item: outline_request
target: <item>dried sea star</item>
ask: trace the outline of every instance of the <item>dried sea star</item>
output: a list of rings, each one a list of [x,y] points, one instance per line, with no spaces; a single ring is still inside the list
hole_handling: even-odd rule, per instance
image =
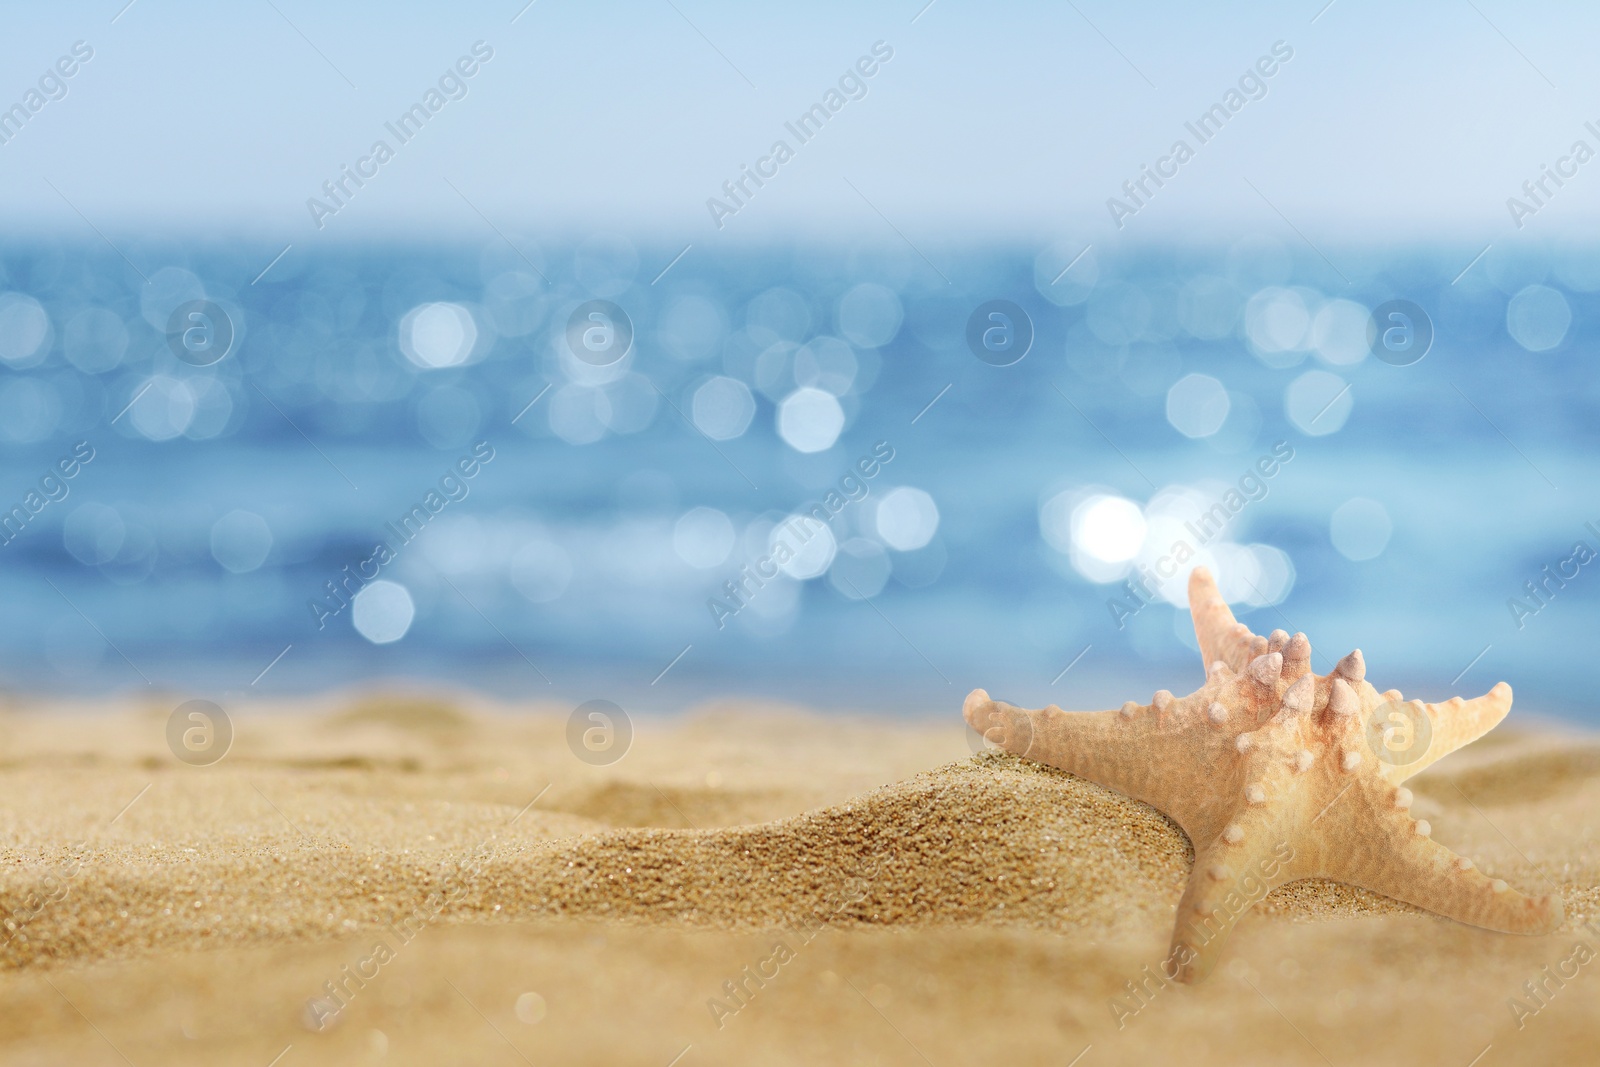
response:
[[[966,697],[963,712],[968,724],[1007,751],[1063,769],[1144,802],[1171,816],[1189,836],[1197,855],[1178,913],[1165,972],[1180,981],[1197,982],[1214,966],[1222,943],[1240,915],[1276,885],[1317,876],[1366,888],[1471,925],[1510,933],[1547,934],[1563,921],[1559,896],[1528,897],[1475,869],[1470,860],[1431,840],[1429,823],[1409,816],[1412,793],[1402,782],[1498,725],[1510,709],[1513,692],[1503,681],[1482,697],[1429,705],[1368,684],[1361,650],[1351,652],[1325,677],[1311,672],[1311,645],[1303,633],[1257,636],[1235,619],[1208,571],[1196,567],[1189,580],[1189,602],[1208,678],[1202,687],[1184,698],[1159,690],[1146,706],[1130,701],[1116,711],[1066,712],[1055,706],[1031,711],[993,700],[980,688]]]

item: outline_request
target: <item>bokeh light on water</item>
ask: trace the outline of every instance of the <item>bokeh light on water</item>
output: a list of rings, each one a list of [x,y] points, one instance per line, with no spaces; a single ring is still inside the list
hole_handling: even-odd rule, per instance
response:
[[[1358,646],[1399,673],[1393,684],[1444,685],[1490,643],[1483,673],[1523,678],[1518,696],[1570,711],[1584,634],[1541,615],[1537,641],[1512,627],[1504,602],[1584,534],[1581,500],[1598,478],[1572,451],[1597,432],[1576,403],[1598,390],[1583,361],[1600,309],[1600,278],[1584,256],[1558,249],[1539,260],[1494,249],[1457,285],[1451,279],[1475,250],[1340,251],[1347,286],[1306,250],[1262,235],[1184,252],[1084,248],[1084,241],[929,250],[949,281],[904,246],[774,247],[732,256],[697,247],[652,284],[678,250],[602,234],[568,243],[523,242],[536,271],[502,244],[298,249],[252,286],[274,248],[164,248],[145,285],[102,247],[14,248],[0,258],[0,436],[10,501],[18,503],[81,440],[97,452],[5,545],[4,591],[14,604],[0,661],[13,685],[92,691],[140,687],[138,671],[167,685],[240,690],[289,644],[294,648],[256,688],[305,689],[395,675],[445,679],[505,693],[613,691],[671,707],[732,688],[844,704],[862,694],[903,709],[946,710],[955,690],[999,676],[1017,700],[1115,703],[1131,672],[1172,688],[1196,672],[1184,608],[1187,570],[1204,563],[1254,629],[1304,629],[1329,649]],[[963,334],[973,309],[998,298],[1023,308],[1035,330],[1028,358],[1004,367],[974,359]],[[1412,300],[1433,319],[1434,350],[1409,367],[1370,357],[1369,315],[1391,299]],[[212,365],[177,358],[167,333],[173,312],[198,299],[223,309],[237,341]],[[620,359],[573,352],[568,320],[593,300],[619,307],[633,333]],[[1549,614],[1580,611],[1600,590],[1574,581]],[[1090,648],[1055,692],[1050,679]]]

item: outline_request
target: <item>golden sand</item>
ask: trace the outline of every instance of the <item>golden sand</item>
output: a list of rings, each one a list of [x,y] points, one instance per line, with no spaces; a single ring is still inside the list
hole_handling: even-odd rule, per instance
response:
[[[1600,743],[1507,727],[1415,780],[1416,807],[1441,841],[1521,888],[1565,895],[1569,924],[1550,938],[1520,938],[1469,929],[1357,889],[1311,881],[1280,887],[1240,924],[1217,975],[1193,990],[1154,977],[1193,853],[1183,833],[1156,811],[1067,774],[1004,755],[970,755],[961,727],[728,705],[679,720],[638,722],[631,752],[613,767],[587,767],[566,750],[564,715],[391,696],[237,714],[234,748],[214,767],[185,767],[165,749],[166,704],[112,714],[26,707],[0,718],[3,944],[0,948],[0,1062],[179,1064],[442,1063],[740,1063],[1069,1063],[1283,1063],[1466,1063],[1490,1045],[1480,1064],[1584,1062],[1600,1036],[1600,963],[1571,963],[1600,907]]]

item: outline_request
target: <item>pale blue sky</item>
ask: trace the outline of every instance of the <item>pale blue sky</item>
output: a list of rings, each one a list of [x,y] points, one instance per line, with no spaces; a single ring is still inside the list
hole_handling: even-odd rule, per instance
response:
[[[93,235],[64,199],[105,232],[181,229],[310,241],[390,234],[490,236],[485,220],[524,233],[587,233],[603,227],[673,239],[737,242],[785,234],[891,234],[885,219],[914,239],[934,242],[981,233],[1096,242],[1184,239],[1293,226],[1319,241],[1443,236],[1464,242],[1572,236],[1600,215],[1600,160],[1589,163],[1519,233],[1505,200],[1566,150],[1600,114],[1593,9],[1569,3],[1537,10],[1500,0],[1389,6],[1366,0],[1303,4],[986,4],[938,0],[914,21],[922,2],[761,6],[686,0],[583,4],[538,0],[512,24],[522,0],[435,5],[243,0],[222,7],[186,0],[139,0],[112,22],[123,0],[12,11],[0,43],[0,108],[15,102],[80,38],[96,54],[0,153],[0,188],[10,229]],[[894,58],[719,233],[705,202],[767,148],[878,39],[894,47]],[[319,233],[305,204],[481,38],[495,56]],[[1119,233],[1105,204],[1280,39],[1295,56]]]

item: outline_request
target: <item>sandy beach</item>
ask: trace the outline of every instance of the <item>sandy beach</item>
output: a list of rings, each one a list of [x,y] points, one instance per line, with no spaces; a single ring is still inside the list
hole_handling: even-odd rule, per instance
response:
[[[1580,1063],[1600,1034],[1600,985],[1582,945],[1600,945],[1585,924],[1600,913],[1600,740],[1511,722],[1413,781],[1436,838],[1519,887],[1563,894],[1569,918],[1557,935],[1527,939],[1475,930],[1345,886],[1303,881],[1278,889],[1241,923],[1216,974],[1194,989],[1153,979],[1193,854],[1183,833],[1156,811],[1072,776],[1005,755],[972,754],[955,709],[941,724],[726,702],[677,719],[637,720],[631,750],[611,767],[585,766],[566,748],[566,707],[506,708],[458,697],[392,693],[238,709],[232,751],[212,767],[184,766],[166,748],[167,701],[117,709],[15,703],[0,721],[3,762],[3,1062],[10,1064],[616,1063],[679,1064],[1151,1063]]]

